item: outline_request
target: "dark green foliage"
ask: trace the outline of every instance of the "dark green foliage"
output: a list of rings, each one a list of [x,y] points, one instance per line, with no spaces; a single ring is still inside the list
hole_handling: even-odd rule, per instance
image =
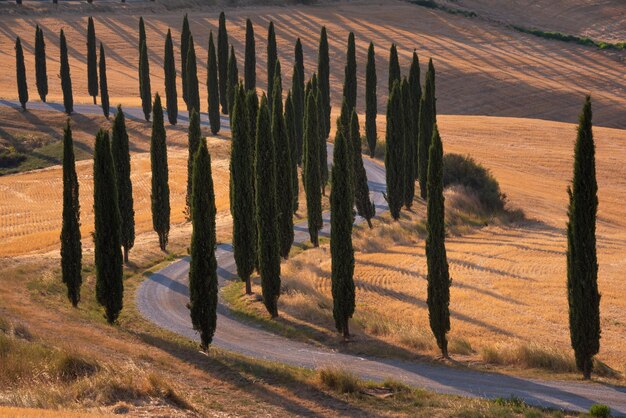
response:
[[[609,406],[602,404],[595,404],[590,407],[589,412],[589,416],[593,417],[602,418],[610,418],[611,416],[611,410]]]
[[[449,7],[445,5],[438,4],[435,0],[410,0],[410,3],[417,4],[415,5],[426,7],[432,9],[441,10],[447,13],[455,15],[461,15],[469,18],[478,17],[478,14],[472,11],[463,10],[463,9]]]
[[[130,251],[134,245],[135,235],[135,227],[133,201],[132,184],[130,176],[131,172],[129,146],[129,139],[126,128],[125,121],[125,117],[121,105],[118,105],[112,128],[111,141],[111,147],[116,175],[118,195],[118,205],[120,213],[121,244],[124,250],[124,260],[127,264],[129,260],[128,256]]]
[[[37,25],[36,29],[35,50],[36,81],[38,92],[42,102],[46,102],[46,97],[48,93],[48,89],[47,68],[44,36],[42,29]]]
[[[343,97],[340,115],[338,121],[337,130],[341,129],[343,134],[345,138],[351,138],[351,124],[352,110],[354,109],[349,109],[348,103],[345,97]]]
[[[216,228],[215,224],[216,210],[211,165],[211,159],[205,141],[201,141],[193,162],[192,211],[192,233],[190,250],[189,291],[190,300],[188,305],[192,321],[193,329],[200,333],[202,349],[206,351],[212,340],[216,327],[216,318],[218,286],[217,273],[217,262],[215,257],[216,241]],[[195,109],[191,112],[195,113]]]
[[[21,105],[24,110],[26,110],[26,104],[29,98],[28,95],[28,90],[24,60],[23,50],[20,38],[17,36],[15,48],[16,54],[16,69],[17,83],[19,99]]]
[[[404,124],[402,94],[400,82],[396,80],[393,85],[388,101],[387,109],[386,144],[385,162],[387,193],[386,197],[392,217],[396,220],[399,219],[401,207],[404,202],[404,185],[403,181],[404,177]]]
[[[389,69],[389,78],[388,80],[389,86],[390,93],[393,86],[394,81],[401,81],[401,72],[396,45],[393,43],[390,48]]]
[[[275,147],[273,142],[267,98],[263,95],[257,119],[255,162],[256,217],[258,249],[258,260],[264,304],[271,316],[275,318],[278,314],[277,304],[280,293],[280,236],[278,226],[278,210],[276,194],[276,162]]]
[[[292,103],[294,116],[294,132],[295,148],[291,148],[294,150],[294,159],[297,164],[301,164],[302,160],[303,136],[304,109],[303,102],[304,92],[300,82],[300,76],[298,66],[294,65],[292,80]]]
[[[170,29],[168,29],[165,45],[164,58],[164,67],[166,102],[166,107],[169,123],[172,125],[176,125],[178,112],[176,77],[176,71],[172,38]]]
[[[429,149],[434,125],[436,120],[435,95],[435,69],[430,59],[423,94],[420,103],[419,131],[418,154],[420,192],[422,199],[426,199],[427,195],[427,180]]]
[[[106,70],[106,60],[104,48],[102,42],[100,45],[99,70],[99,82],[101,98],[101,105],[104,115],[108,120],[110,112],[110,108],[107,77]]]
[[[415,140],[413,117],[413,105],[409,83],[405,77],[401,84],[403,105],[404,127],[404,150],[403,154],[404,162],[403,176],[404,204],[407,209],[411,209],[415,192],[415,179],[414,177],[415,169],[414,165],[417,152],[417,144]]]
[[[220,131],[219,96],[218,73],[216,52],[213,39],[213,35],[211,31],[209,39],[208,53],[207,76],[208,104],[208,112],[210,127],[212,134],[215,135]]]
[[[155,97],[151,141],[150,147],[151,159],[152,182],[151,197],[151,206],[153,223],[153,227],[159,238],[159,244],[162,251],[166,250],[170,226],[170,194],[168,182],[168,167],[166,141],[166,134],[163,119],[163,113],[160,96],[157,92]]]
[[[347,55],[347,61],[344,72],[345,77],[344,80],[343,95],[346,99],[349,112],[356,107],[357,95],[357,85],[355,41],[354,33],[350,32],[348,40]]]
[[[61,257],[62,279],[66,286],[68,298],[74,307],[78,305],[80,298],[80,289],[82,282],[81,272],[82,266],[82,256],[80,224],[79,186],[76,173],[72,134],[69,119],[64,130],[63,147],[63,217],[61,235]]]
[[[200,114],[200,108],[199,85],[197,74],[197,69],[195,49],[193,38],[193,36],[190,36],[189,41],[189,48],[187,54],[187,63],[186,68],[187,74],[186,78],[187,88],[187,107],[189,116],[195,110]]]
[[[358,214],[366,220],[370,229],[372,226],[371,220],[375,214],[375,207],[374,202],[370,200],[368,182],[366,172],[363,163],[361,149],[361,140],[358,116],[354,108],[351,115],[349,134],[347,138],[350,142],[354,160],[353,165],[353,177],[354,199]]]
[[[188,219],[190,220],[191,214],[192,193],[193,169],[194,160],[201,142],[203,142],[199,115],[196,109],[192,109],[191,112],[188,130],[188,167],[186,203],[186,211]]]
[[[87,40],[87,65],[88,87],[89,95],[93,97],[93,101],[96,105],[96,98],[98,95],[98,67],[96,51],[96,43],[95,28],[93,18],[89,17],[88,21]]]
[[[410,118],[413,124],[412,129],[412,140],[414,143],[414,162],[413,160],[414,176],[415,180],[419,179],[419,156],[418,152],[419,134],[419,121],[420,111],[419,109],[422,92],[421,85],[420,66],[418,57],[416,51],[414,51],[408,80],[409,84],[411,101],[411,109],[407,114]]]
[[[303,174],[303,181],[306,194],[308,228],[311,241],[315,247],[319,246],[318,235],[319,231],[323,226],[321,198],[321,183],[319,141],[318,107],[315,98],[315,93],[311,90],[307,96],[306,117],[304,125]]]
[[[222,109],[222,113],[228,114],[227,88],[228,74],[229,44],[224,11],[221,12],[219,18],[217,54],[217,58],[219,74],[219,97]]]
[[[140,16],[139,25],[139,32],[138,51],[141,55],[141,51],[143,43],[147,43],[145,25],[143,18],[143,17]]]
[[[67,44],[63,29],[61,29],[60,36],[60,74],[63,97],[64,107],[66,114],[70,115],[73,111],[73,99],[72,86],[68,56]]]
[[[150,75],[148,55],[147,43],[143,41],[141,49],[139,66],[140,80],[140,93],[145,120],[149,122],[152,109],[152,98],[150,80]]]
[[[565,34],[558,32],[548,32],[536,29],[531,29],[514,25],[510,26],[516,30],[525,33],[548,39],[569,42],[573,42],[581,45],[592,46],[602,49],[622,50],[626,49],[626,42],[611,43],[603,41],[599,41],[586,37],[580,37],[575,35]]]
[[[315,101],[317,108],[317,119],[319,124],[318,131],[319,139],[318,143],[319,155],[320,179],[322,191],[322,194],[325,195],[325,188],[329,179],[329,175],[327,157],[327,143],[324,131],[325,128],[321,120],[323,116],[321,93],[318,86],[311,92],[315,94]]]
[[[187,55],[189,48],[189,41],[191,34],[188,20],[188,16],[189,15],[185,14],[183,21],[181,36],[181,71],[183,91],[183,98],[186,104],[188,99],[187,90],[187,84],[186,80],[187,74],[186,70],[187,66]]]
[[[443,152],[441,140],[436,124],[433,130],[432,142],[429,151],[428,179],[427,186],[428,193],[427,212],[427,227],[426,252],[428,272],[427,277],[427,303],[429,311],[429,320],[431,329],[444,358],[448,358],[447,341],[446,333],[450,330],[450,320],[449,307],[451,278],[450,280],[445,244],[445,215],[443,189]]]
[[[291,168],[290,172],[292,188],[292,204],[293,214],[297,213],[299,202],[298,197],[299,190],[297,162],[297,150],[296,127],[295,116],[291,91],[289,91],[285,103],[284,115],[285,123],[289,140],[289,144],[291,161]]]
[[[273,21],[270,21],[268,29],[267,59],[267,70],[268,78],[267,95],[268,103],[270,110],[273,103],[273,89],[274,73],[276,66],[276,61],[278,60],[277,53],[276,37],[275,32],[274,25]]]
[[[599,309],[600,297],[597,284],[598,266],[596,248],[596,220],[598,203],[595,161],[595,148],[592,130],[592,119],[591,98],[587,96],[580,116],[574,155],[574,171],[572,184],[568,189],[569,199],[567,233],[568,242],[567,253],[567,280],[571,345],[574,349],[577,367],[582,372],[585,379],[589,379],[593,368],[593,357],[598,353],[600,346],[600,316]]]
[[[469,156],[464,156],[456,154],[446,154],[443,158],[443,182],[444,188],[453,185],[461,185],[474,191],[484,208],[492,212],[502,211],[504,208],[506,197],[502,194],[498,183],[489,170],[482,166]]]
[[[112,156],[108,131],[100,129],[96,137],[94,156],[94,243],[94,252],[96,276],[96,297],[99,304],[104,307],[107,321],[111,324],[115,322],[118,317],[123,305],[123,272],[120,230],[120,215],[118,207],[118,196],[115,169]]]
[[[256,236],[254,178],[254,157],[255,137],[250,130],[246,104],[246,96],[243,86],[239,83],[232,114],[232,138],[230,168],[230,192],[231,212],[233,219],[233,246],[238,278],[246,283],[246,293],[251,295],[251,288],[250,277],[255,267],[256,253]]]
[[[229,114],[232,114],[232,108],[234,105],[234,99],[236,92],[239,79],[238,69],[237,62],[234,50],[234,47],[231,46],[230,55],[228,65],[228,74],[227,97],[229,109]]]
[[[353,207],[354,202],[353,177],[353,152],[349,139],[344,136],[342,129],[338,129],[334,144],[332,178],[332,186],[330,198],[331,212],[331,240],[330,244],[332,263],[332,270],[331,274],[333,303],[333,314],[336,328],[347,339],[349,335],[349,327],[348,323],[354,312],[355,306],[355,287],[353,279],[354,269],[354,251],[352,243]]]
[[[247,18],[246,25],[246,32],[245,55],[245,79],[244,79],[246,91],[252,89],[256,89],[256,61],[255,42],[253,25],[251,20]]]
[[[249,134],[251,138],[253,138],[252,152],[254,156],[255,150],[255,146],[256,130],[257,130],[256,126],[259,108],[259,103],[257,94],[255,90],[250,90],[246,92],[246,113],[248,120],[248,124]]]
[[[329,65],[329,51],[326,27],[324,25],[321,30],[318,55],[318,69],[317,71],[319,86],[321,93],[321,108],[323,112],[321,116],[323,120],[324,137],[328,138],[330,131],[330,114],[331,110],[330,99],[330,85],[329,76],[330,72]]]
[[[374,44],[371,42],[368,49],[368,56],[366,70],[366,115],[365,128],[367,141],[370,153],[370,157],[374,157],[375,153],[377,138],[376,122],[377,110],[377,81]]]

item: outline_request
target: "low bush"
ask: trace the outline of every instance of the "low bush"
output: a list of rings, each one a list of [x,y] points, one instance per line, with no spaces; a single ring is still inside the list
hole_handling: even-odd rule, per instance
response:
[[[26,160],[27,157],[23,154],[18,152],[11,148],[6,148],[4,149],[0,149],[0,168],[13,168],[19,166],[22,162]]]
[[[586,46],[592,46],[601,49],[605,49],[622,50],[626,49],[626,42],[612,43],[601,41],[597,41],[587,37],[581,37],[574,35],[565,34],[558,32],[552,32],[512,25],[512,27],[516,30],[520,32],[533,35],[547,39],[556,40],[567,42],[572,42]]]
[[[603,418],[607,418],[611,417],[611,412],[610,408],[606,405],[600,404],[596,404],[592,405],[589,411],[589,415],[593,417]]]
[[[363,387],[363,382],[354,374],[345,370],[331,367],[327,367],[318,371],[320,381],[324,387],[339,393],[355,393],[361,391]]]

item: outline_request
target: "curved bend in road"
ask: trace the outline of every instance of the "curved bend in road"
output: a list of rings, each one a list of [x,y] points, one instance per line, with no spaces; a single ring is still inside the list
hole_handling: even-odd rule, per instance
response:
[[[592,404],[601,403],[610,406],[614,415],[626,415],[626,388],[594,383],[529,379],[409,361],[358,356],[340,353],[282,337],[259,328],[252,324],[238,321],[229,312],[228,308],[220,303],[218,310],[217,328],[213,344],[221,348],[249,356],[313,369],[328,365],[340,365],[365,379],[380,381],[389,377],[407,384],[441,393],[475,397],[493,398],[514,396],[530,404],[546,407],[576,411],[586,411]],[[138,307],[144,317],[161,327],[191,339],[199,341],[198,334],[192,329],[189,312],[186,306],[188,299],[188,278],[189,260],[185,258],[175,262],[150,276],[141,285],[136,296]],[[382,194],[385,189],[385,172],[381,166],[365,158],[364,162],[370,188],[378,213],[388,210]],[[228,281],[236,278],[236,269],[231,245],[218,245],[216,254],[220,287]],[[308,241],[307,225],[302,223],[295,226],[295,243]],[[100,108],[92,105],[76,105],[76,112],[87,114],[101,114]],[[127,116],[143,120],[141,109],[127,107],[123,110]],[[30,103],[29,108],[62,110],[62,106],[51,104]],[[323,233],[328,234],[329,218],[325,213]],[[18,107],[19,103],[0,100],[0,105]],[[225,118],[221,123],[226,130],[229,124]],[[188,119],[180,117],[180,124],[186,124]],[[332,153],[332,146],[328,144],[328,153]]]

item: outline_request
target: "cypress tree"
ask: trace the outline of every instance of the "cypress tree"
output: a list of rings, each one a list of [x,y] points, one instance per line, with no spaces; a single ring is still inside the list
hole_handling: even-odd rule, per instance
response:
[[[246,32],[245,55],[245,90],[256,89],[256,61],[255,42],[253,25],[251,20],[247,18],[246,25]]]
[[[176,72],[172,37],[170,28],[168,31],[165,44],[164,59],[164,74],[166,101],[168,120],[171,125],[177,125],[178,106],[177,99]]]
[[[323,116],[323,128],[325,129],[324,134],[325,138],[328,138],[330,131],[330,114],[331,110],[330,101],[330,85],[329,76],[330,72],[329,65],[329,51],[326,27],[324,25],[321,30],[318,55],[318,81],[321,93]]]
[[[63,97],[64,107],[66,114],[71,115],[73,112],[73,99],[72,86],[68,56],[67,44],[63,29],[61,29],[60,36],[60,74]]]
[[[89,17],[88,21],[87,40],[87,64],[88,86],[89,95],[93,97],[93,101],[96,105],[96,98],[98,95],[98,67],[96,51],[96,43],[95,28],[93,18]]]
[[[259,103],[257,94],[255,90],[248,90],[246,93],[246,114],[248,121],[248,126],[250,138],[252,138],[252,143],[251,150],[253,162],[255,159],[255,146],[255,142],[257,127],[257,120],[259,108]],[[255,186],[255,182],[253,182],[253,187]]]
[[[149,82],[149,65],[147,57],[147,42],[144,22],[143,17],[140,17],[139,24],[139,42],[138,40],[139,63],[138,72],[140,97],[142,101],[142,106],[144,109],[144,115],[146,107],[145,101],[145,97],[149,97],[148,101],[151,103],[152,98],[151,95],[146,96],[144,89],[145,80],[144,79],[145,69],[144,67],[148,66],[148,84]],[[144,58],[143,54],[144,44],[146,44],[146,58],[144,63]],[[149,121],[149,116],[147,116],[145,120]]]
[[[435,100],[435,75],[432,60],[429,60],[429,68],[427,72],[424,90],[420,102],[419,132],[418,155],[420,192],[422,199],[426,199],[427,195],[427,176],[430,138],[432,138],[433,127],[436,120]]]
[[[99,70],[99,74],[101,101],[101,106],[104,114],[107,119],[109,118],[110,108],[108,89],[108,85],[106,71],[106,61],[104,49],[102,42],[100,45]]]
[[[94,225],[94,250],[96,277],[96,297],[99,304],[104,307],[107,322],[111,324],[115,322],[118,317],[123,305],[123,273],[120,231],[120,219],[116,181],[116,175],[112,157],[108,132],[101,129],[96,136],[94,155]]]
[[[413,124],[412,128],[413,132],[411,141],[414,141],[414,159],[413,163],[414,175],[415,180],[419,179],[419,155],[418,150],[420,126],[419,128],[420,106],[420,101],[422,93],[420,77],[420,66],[418,57],[416,51],[414,50],[409,76],[409,84],[411,100],[411,112],[407,113],[409,116]]]
[[[124,251],[124,262],[128,263],[129,259],[129,253],[134,245],[135,235],[134,204],[133,199],[132,184],[130,176],[131,172],[129,145],[129,139],[125,123],[125,117],[121,105],[118,105],[112,128],[111,139],[111,150],[115,167],[118,195],[118,204],[120,215],[121,244]]]
[[[401,72],[396,45],[392,44],[390,49],[389,68],[389,91],[391,92],[393,85],[394,81],[401,81]]]
[[[188,167],[186,203],[186,209],[185,211],[189,220],[191,220],[192,211],[191,210],[192,196],[193,168],[194,160],[201,142],[202,142],[202,136],[199,115],[195,108],[191,110],[190,120],[188,130]]]
[[[447,341],[446,335],[450,328],[450,321],[449,308],[451,279],[450,279],[445,246],[445,217],[443,187],[443,148],[436,124],[433,130],[432,142],[429,151],[428,179],[427,226],[426,252],[428,272],[427,277],[427,303],[429,311],[429,320],[431,329],[444,358],[448,358]]]
[[[206,351],[212,340],[216,327],[216,318],[218,285],[217,276],[217,263],[215,255],[216,241],[216,228],[215,224],[216,210],[211,167],[211,160],[205,140],[200,142],[198,151],[195,156],[193,166],[192,221],[192,234],[190,250],[189,289],[190,300],[188,305],[192,321],[193,329],[200,333],[202,349]],[[196,113],[195,109],[192,109],[192,114]]]
[[[375,206],[373,201],[370,202],[369,189],[366,172],[363,163],[361,149],[361,141],[358,117],[355,109],[352,110],[349,134],[348,138],[350,142],[354,157],[354,161],[353,166],[354,170],[353,177],[354,198],[358,214],[366,220],[371,229],[372,225],[371,219],[375,216]]]
[[[273,90],[274,72],[276,67],[277,55],[277,49],[275,32],[274,25],[273,21],[270,21],[268,29],[267,59],[267,68],[268,80],[267,95],[268,103],[270,110],[273,103]]]
[[[338,121],[337,130],[341,129],[343,134],[345,138],[351,138],[351,120],[352,110],[349,109],[347,100],[344,96],[342,103],[340,115]]]
[[[42,102],[46,103],[46,97],[48,93],[48,89],[47,68],[44,36],[42,29],[37,25],[36,29],[35,50],[36,81],[38,92]]]
[[[292,80],[292,102],[294,122],[294,133],[295,147],[294,157],[296,163],[300,165],[302,161],[303,135],[304,108],[303,103],[304,92],[300,82],[300,76],[298,66],[294,64]]]
[[[235,262],[237,267],[237,275],[246,285],[246,294],[252,294],[250,278],[255,266],[256,254],[256,237],[254,179],[254,155],[253,151],[254,143],[249,127],[249,122],[247,117],[246,96],[243,86],[239,83],[232,114],[232,139],[230,169],[230,190],[231,212],[233,219],[233,245]]]
[[[223,113],[228,114],[227,88],[228,74],[229,44],[224,11],[221,12],[219,18],[217,55],[219,74],[219,96]]]
[[[376,120],[377,114],[377,81],[374,44],[371,42],[368,49],[368,56],[366,70],[366,119],[365,124],[367,141],[370,153],[370,157],[374,157],[375,153],[377,138]]]
[[[29,98],[28,95],[28,90],[25,67],[23,51],[20,38],[17,36],[15,48],[16,54],[16,63],[17,81],[19,100],[23,110],[26,110],[26,104]]]
[[[141,50],[139,67],[140,71],[140,91],[142,104],[145,120],[149,122],[152,109],[152,99],[150,81],[150,75],[147,46],[145,40],[142,44]]]
[[[325,195],[325,188],[329,179],[329,175],[327,157],[327,150],[326,139],[324,130],[325,128],[320,119],[323,117],[321,93],[318,87],[311,91],[315,93],[315,102],[318,109],[317,112],[317,119],[319,124],[318,131],[319,139],[318,143],[319,155],[320,177],[321,186],[323,195]]]
[[[197,70],[195,48],[193,39],[193,35],[189,37],[189,48],[187,54],[187,61],[186,68],[187,74],[186,78],[187,86],[187,107],[189,116],[195,109],[199,114],[200,110],[199,84],[197,74]]]
[[[191,34],[188,20],[188,16],[189,15],[185,14],[181,33],[181,71],[183,91],[183,98],[186,104],[188,100],[187,89],[187,55],[189,48],[189,41]]]
[[[212,31],[209,38],[208,54],[207,75],[208,105],[208,112],[210,127],[212,134],[215,135],[220,131],[219,95],[218,72],[216,53]]]
[[[413,105],[408,79],[404,77],[401,84],[403,107],[404,135],[403,136],[403,176],[404,204],[407,210],[411,209],[415,193],[415,180],[414,176],[415,170],[414,164],[417,151],[417,145],[413,128]]]
[[[280,236],[278,228],[278,211],[276,193],[276,163],[275,148],[272,136],[267,98],[263,96],[257,118],[255,173],[257,241],[259,270],[265,307],[273,318],[278,316],[277,302],[280,295]]]
[[[166,141],[166,134],[163,121],[163,114],[160,96],[157,92],[155,97],[151,141],[150,147],[152,179],[151,206],[152,211],[153,227],[159,238],[159,244],[162,251],[166,251],[170,226],[170,204],[169,200],[170,196],[168,181],[168,167]]]
[[[298,200],[299,187],[298,183],[297,156],[297,146],[295,120],[293,102],[291,91],[289,91],[285,103],[284,116],[286,129],[288,134],[291,162],[291,168],[290,172],[293,198],[292,201],[293,214],[296,213],[299,205]]]
[[[319,146],[319,138],[318,109],[315,98],[315,93],[311,90],[307,96],[306,114],[304,136],[303,163],[303,174],[304,186],[306,194],[308,228],[311,241],[315,247],[319,247],[318,232],[323,226],[321,199],[321,177],[319,159],[320,159]]]
[[[229,114],[231,114],[238,83],[239,79],[237,62],[234,50],[234,47],[231,46],[230,55],[228,65],[228,76],[227,97],[229,109]]]
[[[142,16],[140,16],[139,25],[139,40],[138,44],[139,48],[138,47],[140,55],[143,43],[147,43],[145,24]]]
[[[568,242],[567,253],[567,280],[571,345],[574,350],[577,368],[582,372],[585,379],[590,379],[593,368],[593,357],[599,352],[601,335],[599,306],[600,300],[597,283],[598,266],[596,248],[596,220],[598,203],[595,161],[595,148],[592,130],[592,113],[590,96],[587,96],[580,116],[574,155],[574,169],[572,184],[568,189],[569,199],[567,233]]]
[[[357,95],[357,85],[355,43],[354,33],[350,32],[348,40],[347,55],[347,62],[345,68],[344,90],[343,95],[346,99],[349,112],[356,107]]]
[[[82,282],[81,272],[82,266],[82,249],[81,244],[80,221],[79,188],[75,167],[72,133],[69,120],[68,120],[64,129],[63,148],[63,217],[61,235],[61,257],[62,279],[67,288],[67,297],[75,308],[78,304],[80,299],[80,289]]]
[[[354,194],[353,185],[351,146],[348,139],[343,135],[342,129],[338,129],[333,152],[332,186],[330,198],[331,210],[331,247],[332,269],[331,278],[332,282],[333,312],[336,329],[343,334],[344,339],[349,339],[349,320],[353,315],[355,307],[355,287],[353,279],[354,269],[354,252],[352,244],[353,206],[353,198]]]
[[[399,219],[401,207],[404,202],[403,173],[404,160],[403,156],[404,146],[404,128],[402,94],[400,82],[395,81],[388,100],[387,111],[386,144],[385,163],[387,192],[386,197],[393,220]]]

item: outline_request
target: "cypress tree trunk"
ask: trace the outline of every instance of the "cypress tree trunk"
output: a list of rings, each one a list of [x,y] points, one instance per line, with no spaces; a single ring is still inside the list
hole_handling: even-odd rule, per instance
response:
[[[427,199],[427,174],[428,168],[429,148],[432,136],[433,127],[436,120],[435,101],[435,77],[434,68],[432,64],[432,60],[430,60],[423,93],[420,103],[419,132],[418,155],[420,192],[422,199]]]
[[[164,68],[166,101],[168,120],[171,125],[177,125],[178,106],[177,99],[176,72],[172,37],[170,28],[168,29],[165,45],[164,58]]]
[[[285,103],[284,116],[286,129],[287,131],[289,143],[291,167],[290,173],[292,190],[292,206],[293,214],[297,213],[299,203],[298,200],[299,189],[298,180],[297,157],[297,149],[295,121],[293,102],[291,91],[289,91]]]
[[[199,84],[197,74],[197,69],[195,49],[193,38],[193,36],[190,36],[189,41],[189,48],[187,54],[187,63],[186,68],[187,74],[186,78],[187,86],[187,106],[189,118],[194,109],[200,116],[200,109]]]
[[[349,329],[348,322],[354,313],[355,305],[355,287],[353,279],[354,269],[354,252],[352,244],[353,206],[353,161],[351,148],[349,140],[343,134],[342,129],[338,129],[335,141],[333,157],[332,186],[330,198],[331,210],[331,241],[330,245],[332,262],[332,281],[333,313],[336,329],[343,334],[344,339],[349,339]]]
[[[82,282],[81,272],[82,268],[82,253],[80,223],[79,186],[76,173],[72,134],[69,119],[64,129],[63,148],[63,217],[61,233],[61,257],[62,279],[67,288],[67,297],[75,308],[78,304],[80,299],[80,290]]]
[[[152,99],[150,81],[150,75],[148,53],[146,42],[142,43],[139,66],[140,78],[140,89],[143,113],[146,121],[150,121],[150,115],[152,111]]]
[[[253,25],[250,19],[247,19],[246,24],[246,32],[245,55],[245,91],[257,88],[256,87],[256,61],[255,42]]]
[[[207,76],[208,104],[208,112],[210,127],[212,134],[215,135],[219,132],[220,128],[219,97],[218,72],[216,53],[212,33],[211,31],[209,39],[208,53]]]
[[[317,71],[320,90],[321,92],[321,101],[322,101],[324,137],[328,138],[330,131],[330,114],[331,110],[330,101],[330,85],[329,76],[330,72],[329,65],[329,51],[326,27],[324,25],[321,30],[318,55],[318,71]]]
[[[386,197],[393,220],[399,219],[401,207],[404,201],[404,189],[403,184],[404,160],[403,156],[404,146],[404,125],[402,95],[400,82],[395,81],[388,100],[387,112],[386,145],[385,162],[387,193]]]
[[[187,55],[189,48],[189,41],[191,34],[188,20],[188,16],[189,15],[185,14],[181,33],[181,71],[183,91],[183,98],[186,104],[188,100],[187,89]]]
[[[67,44],[63,29],[61,29],[60,36],[60,74],[63,97],[64,107],[66,114],[71,115],[73,112],[73,99],[72,86],[68,56]]]
[[[170,210],[168,176],[168,167],[166,141],[166,134],[163,121],[163,114],[160,96],[157,92],[155,98],[150,151],[151,155],[152,184],[151,203],[153,227],[159,238],[159,244],[162,251],[166,251],[170,226]]]
[[[568,241],[567,258],[567,279],[571,344],[574,349],[577,367],[582,372],[584,379],[590,379],[593,368],[593,357],[599,352],[601,335],[599,306],[600,300],[597,283],[598,268],[595,231],[598,202],[595,163],[595,148],[592,130],[592,113],[590,96],[587,96],[580,116],[574,156],[574,171],[572,183],[568,189],[569,199],[567,234]]]
[[[304,139],[304,147],[303,174],[304,186],[306,194],[308,228],[311,241],[314,247],[319,247],[318,235],[319,231],[323,226],[321,198],[321,179],[319,159],[319,138],[318,109],[313,91],[311,90],[308,95],[307,100]]]
[[[298,66],[294,64],[292,79],[292,98],[293,102],[292,104],[294,116],[294,135],[295,145],[294,159],[297,165],[300,165],[302,161],[303,137],[303,130],[304,110],[303,103],[304,91],[300,84],[300,76]]]
[[[366,137],[370,153],[370,157],[374,157],[375,153],[377,138],[376,122],[377,112],[377,81],[374,44],[371,42],[368,49],[368,56],[366,70],[366,119],[365,123],[366,129]]]
[[[413,163],[414,173],[414,179],[419,180],[419,155],[418,150],[420,126],[419,127],[420,109],[420,101],[422,93],[420,77],[420,66],[418,57],[416,51],[414,50],[409,76],[409,82],[411,101],[411,111],[409,115],[413,123],[413,136],[411,140],[414,142],[414,159]]]
[[[217,55],[219,74],[219,96],[223,114],[228,114],[227,87],[229,49],[229,45],[224,12],[220,12],[219,21]]]
[[[274,73],[276,65],[277,58],[277,49],[275,32],[274,25],[273,21],[270,21],[268,29],[267,60],[267,69],[268,79],[267,94],[268,104],[270,111],[273,103],[273,89]]]
[[[414,163],[417,151],[416,148],[413,119],[413,104],[409,84],[405,76],[401,84],[403,105],[404,134],[403,138],[404,142],[403,147],[403,174],[404,204],[407,210],[411,209],[415,193],[415,180],[414,176],[415,170]]]
[[[250,278],[255,266],[256,254],[256,235],[254,181],[254,155],[253,151],[254,141],[250,131],[246,105],[246,95],[243,87],[239,83],[232,114],[232,139],[230,169],[230,190],[231,212],[233,219],[233,242],[234,256],[237,268],[237,275],[246,285],[246,294],[252,294]]]
[[[347,62],[345,68],[345,76],[343,96],[345,97],[348,105],[348,110],[350,115],[352,109],[356,107],[357,95],[356,59],[355,50],[355,40],[353,32],[350,32],[348,40],[347,55]]]
[[[110,325],[117,320],[123,304],[123,272],[120,230],[120,216],[119,212],[115,170],[112,157],[108,132],[101,129],[96,138],[94,153],[94,248],[96,279],[96,297],[99,304],[104,307],[107,321]]]
[[[16,53],[16,72],[18,91],[19,100],[22,108],[26,111],[26,104],[29,98],[28,95],[28,88],[27,83],[26,74],[23,51],[20,38],[17,36],[15,49]]]
[[[115,167],[118,195],[118,205],[120,213],[121,244],[124,251],[124,262],[128,264],[129,258],[129,253],[134,245],[135,236],[134,205],[133,199],[132,184],[130,176],[131,172],[129,146],[129,139],[126,128],[125,121],[125,117],[121,105],[118,105],[112,129],[112,134],[111,149]]]
[[[193,167],[195,157],[201,142],[202,142],[202,136],[200,123],[200,119],[198,113],[195,109],[192,109],[190,119],[188,131],[188,167],[187,183],[186,206],[185,212],[188,220],[191,220],[192,210],[191,211],[192,195]]]
[[[276,193],[276,164],[275,147],[272,136],[267,98],[263,95],[257,119],[255,171],[256,209],[259,272],[261,277],[263,300],[266,308],[273,318],[278,316],[277,302],[280,295],[280,236],[278,228],[278,211]]]
[[[393,43],[390,48],[389,69],[389,91],[391,92],[393,85],[394,81],[401,81],[401,72],[396,45]]]
[[[426,252],[428,272],[427,277],[428,284],[427,295],[427,303],[429,311],[429,320],[431,329],[444,358],[448,358],[447,341],[446,335],[450,328],[450,321],[449,308],[451,280],[449,274],[445,245],[445,217],[443,187],[443,153],[441,140],[435,124],[429,154],[428,180],[427,225]]]
[[[354,180],[353,184],[354,192],[354,198],[358,214],[366,220],[371,229],[372,225],[371,219],[375,216],[375,207],[374,202],[370,200],[369,189],[366,172],[363,163],[361,149],[361,141],[358,117],[355,109],[352,110],[349,134],[348,140],[350,141],[354,161],[353,165],[354,169],[353,176]]]
[[[95,28],[93,18],[89,17],[88,21],[87,40],[87,64],[88,86],[89,95],[93,97],[93,101],[95,105],[98,94],[98,67],[96,51],[96,43]]]
[[[100,83],[101,105],[104,115],[108,120],[110,112],[110,108],[107,77],[106,70],[106,61],[104,48],[102,42],[100,46],[99,73]]]
[[[41,28],[37,25],[36,29],[35,52],[36,78],[37,89],[42,102],[46,103],[46,97],[48,93],[48,87],[47,70],[45,46],[44,36]]]
[[[236,92],[239,79],[237,62],[234,50],[234,47],[231,46],[230,56],[228,64],[228,76],[227,97],[229,109],[229,114],[232,114],[232,108],[234,105],[234,99]]]
[[[216,327],[216,316],[218,287],[217,276],[217,262],[215,257],[216,237],[216,228],[215,223],[216,211],[211,166],[211,159],[205,141],[201,141],[198,151],[195,156],[193,166],[192,223],[193,227],[190,250],[189,289],[190,300],[188,305],[190,312],[193,328],[200,333],[202,349],[206,351],[212,340]]]

